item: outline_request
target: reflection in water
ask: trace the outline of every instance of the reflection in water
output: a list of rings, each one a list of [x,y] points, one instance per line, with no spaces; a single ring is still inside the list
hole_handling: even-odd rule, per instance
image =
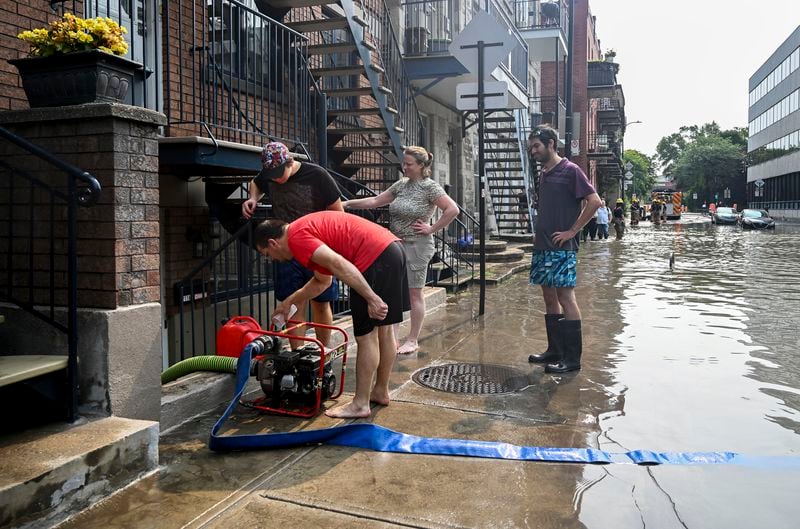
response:
[[[617,395],[599,415],[599,447],[616,452],[640,448],[669,451],[732,451],[756,455],[798,455],[800,448],[800,368],[797,316],[800,312],[800,285],[797,280],[800,263],[800,227],[781,226],[774,232],[745,232],[734,226],[714,226],[699,217],[688,216],[683,223],[656,227],[646,223],[627,231],[623,241],[590,242],[581,248],[579,286],[593,282],[591,297],[598,298],[584,314],[584,321],[610,321],[618,313],[620,328],[604,327],[611,341],[602,370],[593,377],[608,383],[606,390]],[[677,500],[685,491],[686,472],[659,468],[646,471],[616,467],[586,468],[575,504],[586,527],[638,526],[649,521],[661,526],[696,526],[700,507],[694,499]],[[728,479],[732,497],[750,490],[750,498],[758,496],[758,478],[773,484],[788,478],[779,476],[705,470],[697,481],[721,490]],[[638,509],[619,511],[619,519],[607,512],[608,502],[628,493]],[[732,508],[732,524],[748,508]],[[647,501],[651,510],[642,510],[637,501]],[[674,271],[669,270],[669,257],[675,253]]]
[[[653,228],[647,224],[628,231],[624,240],[612,243],[589,243],[581,250],[581,261],[594,261],[592,281],[606,283],[606,287],[622,294],[616,301],[623,328],[615,335],[610,354],[615,383],[627,389],[624,420],[620,414],[606,421],[604,430],[615,430],[610,437],[623,446],[642,446],[654,437],[669,450],[727,450],[779,454],[799,445],[796,435],[800,430],[800,365],[794,352],[799,344],[798,332],[791,316],[800,313],[800,287],[795,280],[800,262],[800,231],[779,228],[775,233],[742,231],[734,226],[714,226],[699,220]],[[644,419],[656,429],[641,430],[639,419]],[[669,271],[669,257],[675,253],[675,271]],[[694,433],[686,436],[687,427]]]

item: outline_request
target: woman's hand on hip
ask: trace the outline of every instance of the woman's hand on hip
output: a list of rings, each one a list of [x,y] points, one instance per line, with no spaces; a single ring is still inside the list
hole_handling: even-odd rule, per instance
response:
[[[432,235],[432,226],[426,222],[420,220],[416,220],[412,226],[412,227],[416,234],[421,235]]]

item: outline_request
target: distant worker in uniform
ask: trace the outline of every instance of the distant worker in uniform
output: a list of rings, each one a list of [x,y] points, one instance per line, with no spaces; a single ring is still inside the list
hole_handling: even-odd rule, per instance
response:
[[[655,225],[659,225],[661,222],[661,204],[659,198],[654,198],[651,204],[651,222]]]
[[[616,202],[614,210],[612,212],[612,222],[614,227],[617,240],[622,239],[624,234],[625,224],[625,219],[624,202],[622,198],[618,198]]]
[[[630,208],[631,214],[631,219],[630,221],[632,226],[639,224],[640,216],[640,203],[638,198],[634,195],[631,200],[631,204]]]

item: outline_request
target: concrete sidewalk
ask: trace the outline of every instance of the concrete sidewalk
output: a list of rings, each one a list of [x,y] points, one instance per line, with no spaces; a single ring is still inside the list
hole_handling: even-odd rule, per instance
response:
[[[64,524],[63,528],[298,527],[523,527],[535,520],[551,520],[547,527],[579,527],[572,506],[575,483],[582,471],[579,465],[540,464],[454,457],[389,454],[329,446],[215,455],[205,447],[211,426],[222,411],[221,407],[164,435],[161,440],[161,471]],[[471,291],[459,295],[428,316],[419,353],[398,358],[392,378],[392,404],[374,408],[370,421],[409,434],[436,437],[499,441],[525,445],[585,447],[594,427],[575,418],[579,384],[560,381],[527,364],[527,353],[545,347],[534,320],[540,318],[531,299],[531,315],[519,302],[528,298],[514,280],[502,291],[492,288],[485,318],[474,320],[478,297]],[[410,377],[417,369],[446,362],[486,363],[510,366],[529,379],[528,388],[505,395],[473,395],[439,392],[419,386]],[[312,421],[261,415],[240,408],[228,432],[266,432],[328,427],[342,423],[321,415]],[[352,391],[354,376],[350,371],[347,387]]]

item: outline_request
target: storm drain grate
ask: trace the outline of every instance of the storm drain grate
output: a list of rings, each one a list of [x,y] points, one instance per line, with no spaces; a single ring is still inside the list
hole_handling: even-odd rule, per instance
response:
[[[433,366],[420,370],[413,374],[412,378],[416,383],[435,390],[453,393],[480,394],[499,394],[516,392],[532,384],[528,377],[509,367],[495,365],[458,363]]]

